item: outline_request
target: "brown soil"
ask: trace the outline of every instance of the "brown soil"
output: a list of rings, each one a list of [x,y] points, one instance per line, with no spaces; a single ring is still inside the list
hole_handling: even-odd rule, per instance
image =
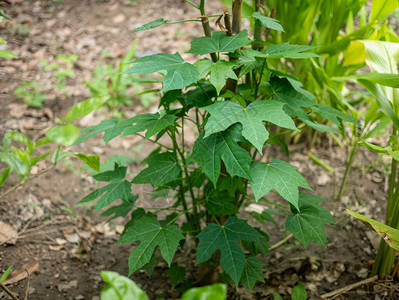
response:
[[[7,49],[18,55],[19,59],[1,61],[0,82],[0,139],[7,129],[16,129],[35,139],[41,136],[49,126],[54,125],[56,118],[62,118],[72,105],[89,97],[89,92],[82,79],[90,81],[95,67],[106,62],[116,65],[130,46],[134,39],[138,38],[137,56],[161,52],[183,52],[188,49],[190,39],[201,35],[201,27],[196,23],[164,26],[154,30],[133,34],[128,31],[160,17],[172,21],[198,17],[191,6],[180,0],[149,1],[51,0],[31,1],[9,0],[0,2],[0,7],[11,16],[11,20],[0,24],[0,36],[8,41]],[[93,214],[93,205],[75,206],[96,184],[80,170],[81,164],[74,160],[66,165],[62,163],[50,171],[32,180],[0,200],[0,221],[10,224],[18,231],[19,237],[15,243],[0,245],[0,275],[12,264],[15,271],[12,276],[25,274],[24,268],[30,272],[30,283],[28,299],[99,299],[102,282],[99,273],[103,270],[112,270],[124,275],[128,272],[127,259],[133,245],[116,244],[124,220],[115,220],[109,224],[98,214]],[[307,179],[315,194],[327,200],[324,206],[332,212],[337,225],[327,228],[327,249],[312,243],[306,250],[292,239],[266,256],[264,272],[265,283],[257,283],[251,295],[245,288],[229,286],[229,299],[272,299],[272,292],[278,292],[288,299],[292,287],[299,282],[303,282],[311,299],[317,299],[321,295],[367,278],[375,255],[378,238],[343,211],[347,207],[382,221],[386,202],[386,163],[369,151],[361,151],[350,176],[345,197],[339,202],[333,199],[343,173],[345,152],[326,138],[310,151],[335,169],[335,176],[308,160],[306,143],[292,146],[290,160]],[[116,140],[107,145],[97,136],[76,149],[83,152],[101,154],[102,160],[114,154],[130,155],[134,159],[128,171],[135,173],[139,170],[138,163],[152,147],[136,139]],[[154,299],[161,297],[172,299],[179,295],[166,275],[168,266],[161,260],[150,279],[144,272],[138,272],[131,277]],[[68,88],[62,92],[54,88],[54,75],[44,70],[39,60],[54,62],[57,54],[76,54],[80,57],[74,65],[75,77],[68,80]],[[393,281],[383,280],[359,286],[349,292],[338,295],[337,299],[399,299],[399,292]],[[22,100],[15,97],[12,93],[23,81],[41,82],[43,93],[47,99],[42,109],[27,109]],[[186,264],[188,276],[195,277],[197,271],[193,252],[185,256],[178,250],[175,260]],[[271,223],[264,228],[270,235],[272,245],[284,237],[283,224],[278,231]],[[22,299],[28,283],[26,278],[7,286]],[[82,126],[95,125],[105,117],[103,112],[86,118],[76,125]],[[148,205],[150,187],[145,186],[138,190],[142,206]],[[125,113],[131,115],[143,110],[137,98],[135,102]],[[214,13],[221,12],[223,6],[217,1],[207,1],[212,3],[207,11]],[[3,188],[3,192],[19,182],[12,176]],[[34,172],[50,166],[50,161],[45,161]],[[9,299],[8,295],[0,289],[0,299]],[[277,150],[272,152],[274,157],[285,159]],[[108,58],[101,58],[105,50],[109,53]],[[1,173],[5,165],[0,165]]]

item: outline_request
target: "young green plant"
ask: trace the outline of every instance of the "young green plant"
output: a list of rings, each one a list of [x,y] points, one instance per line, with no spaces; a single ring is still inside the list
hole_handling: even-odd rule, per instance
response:
[[[163,53],[142,57],[132,61],[124,74],[141,74],[162,73],[158,113],[138,115],[125,120],[107,119],[96,125],[85,128],[75,144],[83,142],[101,132],[106,143],[119,136],[137,135],[154,144],[155,149],[142,163],[147,166],[132,179],[126,178],[127,167],[116,163],[113,170],[96,173],[92,178],[106,184],[90,193],[80,201],[85,202],[97,200],[95,212],[105,208],[120,198],[120,204],[108,208],[103,214],[126,217],[131,216],[119,241],[125,243],[140,242],[131,253],[129,259],[129,274],[158,263],[155,249],[159,247],[161,255],[171,267],[176,250],[187,239],[195,239],[196,251],[196,265],[200,265],[196,284],[205,284],[219,281],[219,268],[223,269],[237,287],[239,282],[251,290],[257,281],[263,281],[263,263],[256,255],[268,253],[268,235],[262,228],[250,226],[245,219],[237,217],[240,209],[249,203],[264,201],[287,215],[285,229],[293,234],[306,248],[310,241],[326,246],[325,225],[334,223],[330,213],[319,205],[322,199],[298,190],[300,188],[312,190],[305,179],[296,171],[295,167],[282,160],[273,158],[263,162],[257,162],[256,158],[264,154],[264,149],[278,143],[285,152],[287,147],[279,136],[279,130],[290,131],[299,131],[293,119],[298,119],[316,128],[320,126],[308,114],[313,112],[339,125],[341,117],[353,121],[346,114],[314,101],[314,96],[305,90],[296,78],[269,67],[271,61],[282,58],[300,59],[318,56],[310,51],[315,47],[284,43],[270,46],[260,51],[247,46],[255,42],[250,39],[247,30],[240,30],[241,10],[234,9],[232,22],[227,14],[224,18],[226,31],[211,32],[205,9],[205,0],[198,6],[187,0],[203,17],[192,22],[201,22],[206,36],[192,40],[189,53],[201,57],[195,64],[185,62],[179,53]],[[138,197],[134,194],[134,185],[150,183],[157,191],[171,191],[175,196],[173,203],[163,209],[138,207],[135,202]],[[263,198],[273,189],[288,202],[284,205]],[[162,18],[134,30],[147,30],[169,23]],[[192,145],[187,143],[187,134],[194,134],[196,139]],[[171,213],[161,220],[156,214],[161,211]],[[91,111],[89,101],[81,104],[87,112]],[[260,215],[269,221],[271,217],[267,212]],[[242,8],[242,1],[236,1],[236,7]],[[71,112],[65,119],[73,120]]]

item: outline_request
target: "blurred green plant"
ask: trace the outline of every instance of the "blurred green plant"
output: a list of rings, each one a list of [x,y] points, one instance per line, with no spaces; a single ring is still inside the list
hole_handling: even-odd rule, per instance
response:
[[[56,56],[56,60],[59,61],[51,64],[45,60],[40,60],[40,64],[44,66],[44,71],[54,71],[54,75],[55,81],[54,85],[58,90],[62,90],[66,88],[67,84],[67,78],[74,78],[75,74],[73,68],[74,63],[78,60],[78,55],[74,54],[69,55],[61,54]]]
[[[102,102],[115,113],[117,112],[118,108],[121,108],[125,106],[132,105],[133,101],[132,90],[135,91],[136,96],[140,96],[140,102],[144,107],[148,107],[153,102],[158,99],[152,94],[158,92],[158,90],[143,92],[143,88],[142,83],[155,83],[160,81],[156,79],[141,79],[138,77],[128,76],[122,76],[122,73],[128,69],[128,65],[126,63],[130,61],[135,57],[137,41],[136,39],[131,46],[125,57],[121,60],[117,69],[113,68],[112,65],[108,64],[96,67],[94,72],[94,76],[91,82],[87,81],[84,81],[87,87],[89,88],[91,95],[90,99],[101,99]]]
[[[370,123],[375,126],[363,135],[363,131],[354,139],[357,143],[352,145],[356,152],[360,144],[373,152],[382,153],[391,156],[391,170],[390,168],[385,224],[395,229],[399,229],[399,174],[398,170],[399,152],[399,143],[398,139],[399,127],[399,74],[398,70],[399,48],[399,43],[377,41],[363,40],[356,46],[368,67],[373,71],[369,73],[348,76],[337,78],[337,80],[348,79],[353,80],[365,87],[375,98],[371,104],[365,118],[365,129]],[[387,241],[384,237],[381,241],[371,275],[377,274],[382,277],[391,273],[395,262],[396,251],[385,242]],[[379,145],[371,143],[366,139],[378,135],[389,127],[389,139],[385,141],[385,145]],[[390,237],[390,241],[397,238]],[[399,265],[394,269],[398,271]],[[385,235],[389,234],[384,231]]]
[[[42,94],[40,84],[36,82],[32,81],[25,81],[19,86],[14,90],[14,94],[16,97],[21,99],[28,105],[35,108],[41,108],[46,99],[44,95]]]
[[[100,274],[103,279],[107,284],[102,288],[101,295],[101,300],[124,300],[128,299],[141,300],[149,300],[147,295],[135,282],[124,276],[117,274],[119,273],[108,271],[102,271]],[[225,284],[214,284],[213,285],[196,288],[192,288],[184,292],[179,300],[225,300],[227,296],[227,289]],[[156,298],[160,300],[164,298]]]

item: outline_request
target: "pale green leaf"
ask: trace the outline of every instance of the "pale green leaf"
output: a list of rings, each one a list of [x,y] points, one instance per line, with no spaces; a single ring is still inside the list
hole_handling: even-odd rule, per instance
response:
[[[166,71],[167,73],[163,80],[163,87],[161,91],[165,92],[169,90],[182,89],[191,84],[197,81],[198,75],[199,75],[196,67],[191,64],[184,62],[179,53],[171,54],[163,53],[142,57],[131,62],[130,62],[133,66],[122,74],[129,74],[133,73],[140,74],[149,74],[161,71]]]
[[[109,271],[101,271],[100,274],[103,279],[107,284],[102,288],[101,293],[101,300],[124,300],[128,299],[143,300],[149,300],[149,299],[145,292],[138,287],[136,283],[131,280],[130,279],[115,272]]]
[[[374,144],[364,141],[359,141],[358,144],[359,144],[370,150],[374,152],[381,153],[388,153],[387,149],[384,148]]]
[[[385,73],[366,73],[362,74],[359,74],[346,76],[338,77],[334,77],[331,79],[338,81],[355,80],[360,79],[364,79],[377,84],[394,88],[399,88],[399,75],[397,74]]]
[[[302,283],[298,283],[292,290],[291,297],[292,300],[306,300],[308,299],[306,289]]]
[[[162,18],[160,18],[158,19],[153,21],[145,24],[129,32],[135,32],[152,29],[158,27],[162,25],[167,24],[167,21]]]
[[[170,266],[180,241],[185,238],[176,225],[171,225],[161,226],[155,215],[148,214],[136,220],[135,221],[132,226],[125,231],[118,242],[123,243],[132,243],[138,241],[140,241],[139,245],[132,251],[129,257],[129,275],[130,275],[141,268],[149,262],[155,250],[159,245],[161,254],[168,264]]]
[[[275,19],[267,17],[263,15],[258,12],[254,12],[251,16],[258,20],[260,24],[264,27],[279,31],[284,31],[283,27],[281,26],[279,21]]]
[[[234,71],[234,69],[237,65],[234,63],[222,60],[219,60],[215,63],[208,59],[204,59],[198,61],[194,64],[198,69],[200,75],[199,75],[198,79],[201,79],[205,77],[209,74],[209,79],[212,84],[216,89],[218,95],[226,83],[226,77],[233,79],[238,79]]]
[[[68,146],[72,145],[79,136],[79,129],[75,126],[71,124],[64,124],[66,125],[55,126],[49,129],[46,133],[46,137],[50,139],[53,142],[66,146]]]
[[[391,157],[397,161],[399,161],[399,151],[397,150],[398,151],[394,151],[388,150],[388,152],[391,156]]]
[[[256,282],[257,281],[264,282],[263,270],[264,263],[255,257],[254,256],[246,258],[243,272],[241,277],[241,281],[242,285],[246,287],[247,287],[251,292]]]
[[[0,189],[3,184],[4,184],[8,177],[11,172],[11,167],[9,167],[3,171],[0,175]]]
[[[385,241],[389,246],[397,251],[399,251],[399,230],[379,222],[367,217],[357,213],[349,210],[350,209],[345,210],[364,224],[379,234]]]
[[[10,265],[0,278],[0,283],[3,283],[8,277],[11,272],[11,271],[13,267],[13,265]]]
[[[97,97],[93,97],[86,100],[78,103],[73,106],[66,115],[63,120],[67,122],[72,122],[85,116],[94,111],[104,104],[108,99],[108,97],[104,96],[99,96]]]
[[[381,41],[364,40],[360,41],[365,45],[365,60],[368,66],[374,71],[380,73],[385,73],[398,74],[397,62],[399,55],[399,43],[385,42]],[[377,0],[372,2],[378,2]]]
[[[373,0],[371,4],[371,13],[370,20],[369,22],[373,21],[377,19],[382,20],[389,16],[399,6],[398,0]]]
[[[205,139],[202,132],[194,144],[193,154],[193,158],[197,158],[203,171],[213,183],[215,187],[219,177],[221,165],[221,160],[223,160],[225,164],[227,172],[232,176],[239,176],[248,179],[250,178],[250,167],[249,167],[251,160],[249,153],[237,144],[238,141],[242,140],[241,129],[239,126],[233,126],[226,131],[213,134]]]
[[[234,217],[229,217],[224,225],[222,225],[211,223],[203,229],[201,233],[197,235],[199,242],[197,249],[197,255],[196,264],[197,264],[207,261],[218,248],[221,253],[221,258],[220,263],[224,270],[232,279],[237,286],[243,272],[245,264],[245,256],[243,251],[239,246],[238,241],[241,240],[254,241],[261,237],[261,236],[255,229],[248,225],[246,220],[239,219],[233,216]]]
[[[292,208],[292,214],[287,217],[285,225],[285,229],[293,234],[295,238],[301,242],[306,247],[311,241],[326,247],[326,235],[324,231],[325,224],[334,224],[334,221],[329,211],[320,206],[318,203],[325,201],[319,197],[301,192],[300,191],[299,202],[299,210]]]
[[[0,58],[8,59],[17,58],[19,57],[11,52],[3,50],[0,50]]]
[[[151,159],[147,158],[145,162],[149,165],[147,168],[143,170],[134,178],[133,183],[151,183],[154,187],[158,187],[173,181],[179,177],[181,173],[181,169],[178,163],[174,154],[170,152],[166,152],[159,154],[155,155],[150,158]]]
[[[311,52],[306,52],[308,51],[317,47],[318,46],[300,45],[292,45],[287,42],[285,43],[283,43],[275,45],[270,45],[267,49],[266,53],[266,57],[271,58],[290,58],[294,59],[305,58],[316,57],[320,56],[315,53]]]
[[[251,41],[248,37],[248,30],[244,29],[236,35],[231,36],[227,36],[226,32],[220,31],[213,33],[212,37],[202,37],[195,39],[191,42],[191,47],[188,53],[203,55],[211,53],[220,52],[233,52],[238,49],[248,44]]]
[[[285,199],[299,210],[299,206],[298,202],[299,194],[298,188],[302,187],[307,189],[311,189],[306,181],[299,172],[297,172],[295,167],[284,161],[273,159],[269,164],[260,162],[254,163],[251,167],[251,177],[250,184],[256,200],[258,200],[265,195],[272,189],[274,189]]]
[[[227,288],[225,284],[223,284],[217,283],[212,285],[195,288],[192,288],[187,291],[183,293],[181,300],[225,300],[227,296]]]
[[[98,172],[100,172],[100,159],[98,155],[88,155],[83,153],[79,153],[74,155],[81,160],[92,169]]]
[[[267,100],[260,100],[252,103],[247,107],[245,108],[238,104],[230,102],[217,102],[204,108],[211,115],[206,125],[205,138],[213,134],[224,130],[233,124],[238,123],[242,123],[242,135],[257,148],[261,154],[264,143],[268,140],[269,134],[262,121],[267,121],[282,127],[297,130],[294,123],[287,113],[283,110],[284,104],[279,102]]]

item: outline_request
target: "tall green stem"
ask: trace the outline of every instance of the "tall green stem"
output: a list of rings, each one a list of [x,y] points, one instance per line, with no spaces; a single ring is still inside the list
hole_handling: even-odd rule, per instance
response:
[[[211,37],[212,35],[209,23],[209,21],[208,17],[205,12],[205,0],[201,0],[199,8],[201,15],[201,21],[204,32],[206,37]],[[217,62],[217,58],[216,53],[210,53],[211,58],[213,62]]]

